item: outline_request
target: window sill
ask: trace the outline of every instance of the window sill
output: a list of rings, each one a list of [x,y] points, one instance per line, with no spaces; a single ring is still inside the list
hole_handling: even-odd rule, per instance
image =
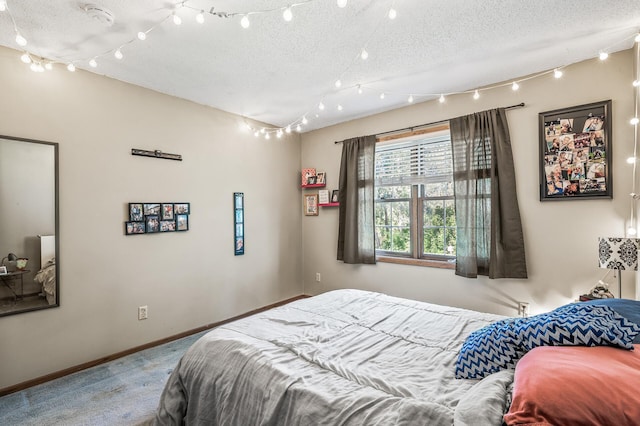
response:
[[[407,258],[396,257],[386,256],[377,256],[376,259],[378,262],[410,265],[426,267],[432,267],[444,269],[455,269],[455,262],[451,262],[444,260],[439,260]]]

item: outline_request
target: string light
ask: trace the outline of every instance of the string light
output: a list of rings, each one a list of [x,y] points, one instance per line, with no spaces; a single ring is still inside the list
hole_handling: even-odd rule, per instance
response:
[[[249,15],[256,14],[262,14],[280,11],[284,20],[288,22],[293,19],[293,8],[305,4],[314,2],[316,0],[299,0],[299,2],[272,9],[253,11],[244,11],[240,13],[214,12],[213,6],[208,13],[221,18],[231,18],[240,17],[240,24],[245,29],[250,27]],[[180,25],[183,19],[175,13],[177,9],[182,7],[194,10],[196,23],[204,24],[204,10],[199,9],[189,6],[186,0],[176,5],[174,5],[164,18],[145,32],[141,31],[137,33],[138,40],[144,41],[148,33],[171,17],[175,25]],[[21,60],[29,65],[32,70],[39,72],[53,68],[53,63],[42,58],[36,60],[26,51]],[[290,133],[292,125],[299,121],[303,124],[308,124],[306,116],[302,116],[302,118],[294,121],[285,127],[277,127],[267,130],[263,128],[260,132],[266,135],[273,133],[281,137],[284,132]],[[124,43],[119,48],[107,52],[88,60],[89,66],[96,68],[98,64],[96,58],[112,52],[117,59],[123,59],[122,48],[135,41],[135,38]],[[20,33],[14,22],[14,26],[16,37],[16,43],[22,46],[26,46],[27,40]],[[396,19],[397,13],[396,8],[390,7],[387,14],[390,20]],[[359,57],[363,60],[368,59],[369,53],[366,48],[362,48]],[[556,78],[561,78],[563,74],[560,68],[555,68],[552,75]],[[8,10],[6,0],[0,0],[0,12]],[[602,61],[608,58],[608,53],[603,50],[599,52],[599,57]],[[337,0],[338,7],[343,8],[347,6],[348,0]],[[404,94],[409,103],[413,103],[415,99],[414,94]],[[480,90],[488,90],[506,85],[502,83],[489,87],[485,87]],[[363,84],[356,84],[358,95],[363,94]],[[514,81],[510,84],[513,90],[518,90],[519,86],[518,81]],[[535,78],[551,72],[546,71],[532,76],[525,79]],[[473,99],[477,100],[480,96],[478,88],[473,93]],[[335,88],[340,88],[343,82],[339,79],[335,81]],[[68,62],[67,67],[70,71],[75,70],[75,65]],[[434,97],[438,94],[419,94],[420,97]],[[438,99],[440,103],[445,103],[445,97],[441,93]],[[634,87],[640,87],[640,79],[636,79],[633,83]],[[636,33],[634,40],[640,44],[640,33]],[[638,118],[634,117],[630,122],[634,125],[638,125]],[[385,99],[386,95],[383,91],[379,96],[381,100]],[[341,103],[336,107],[340,112],[344,109]],[[296,129],[299,133],[302,129],[301,124],[297,124]],[[317,108],[324,110],[324,105],[321,101]],[[448,94],[456,94],[469,93],[469,90],[464,92],[453,92]],[[394,96],[399,94],[386,92]],[[341,73],[346,74],[348,68]],[[363,44],[368,45],[370,40]],[[252,126],[246,125],[252,130]]]
[[[74,64],[73,63],[69,63],[67,66],[67,70],[71,72],[75,72],[76,70],[76,68]]]
[[[284,10],[283,14],[283,18],[286,22],[290,22],[292,20],[293,16],[291,6],[289,6]]]
[[[27,40],[19,33],[18,32],[15,38],[16,43],[20,46],[23,47],[27,45]]]
[[[640,119],[638,117],[634,117],[630,120],[630,124],[635,126],[636,125],[640,122]]]

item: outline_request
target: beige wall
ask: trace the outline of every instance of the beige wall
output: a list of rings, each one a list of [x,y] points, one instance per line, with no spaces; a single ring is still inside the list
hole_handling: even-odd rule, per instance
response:
[[[517,188],[523,224],[529,273],[528,280],[463,279],[450,270],[380,263],[374,266],[354,266],[336,262],[337,227],[338,209],[322,208],[319,217],[303,217],[304,284],[306,294],[316,294],[333,289],[349,287],[383,292],[398,296],[492,312],[513,315],[517,313],[517,301],[528,301],[533,314],[573,300],[580,294],[589,290],[605,273],[597,267],[597,236],[623,236],[630,207],[631,168],[624,160],[633,153],[633,128],[627,123],[633,115],[632,81],[634,76],[631,50],[611,55],[606,62],[592,60],[567,67],[563,78],[556,80],[550,75],[522,82],[519,92],[513,92],[509,86],[484,92],[477,102],[468,95],[450,96],[443,105],[436,101],[419,104],[302,135],[302,167],[313,167],[327,172],[329,187],[337,189],[341,147],[333,142],[356,136],[378,133],[445,119],[483,110],[525,102],[526,107],[508,111],[517,179]],[[612,99],[614,199],[539,202],[538,112]],[[623,273],[623,295],[634,298],[634,273]],[[315,282],[315,272],[321,272],[322,283]],[[617,282],[611,275],[608,280],[617,291]]]
[[[60,142],[60,307],[0,318],[0,389],[27,380],[144,344],[301,294],[301,203],[297,183],[300,165],[300,142],[298,134],[268,141],[240,131],[240,117],[85,72],[68,73],[61,65],[54,71],[37,74],[21,63],[17,52],[0,47],[0,134]],[[127,202],[183,201],[192,203],[189,232],[124,237],[123,224],[127,217]],[[234,257],[232,192],[245,192],[246,255]],[[131,147],[182,154],[182,162],[131,156]],[[137,321],[137,307],[148,304],[149,320]]]

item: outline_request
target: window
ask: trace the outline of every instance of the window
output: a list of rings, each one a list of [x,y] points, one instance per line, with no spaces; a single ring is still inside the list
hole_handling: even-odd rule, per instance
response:
[[[377,143],[375,161],[375,209],[376,255],[386,257],[448,261],[454,259],[456,240],[456,231],[451,142],[448,124],[442,124],[398,137],[390,137]]]

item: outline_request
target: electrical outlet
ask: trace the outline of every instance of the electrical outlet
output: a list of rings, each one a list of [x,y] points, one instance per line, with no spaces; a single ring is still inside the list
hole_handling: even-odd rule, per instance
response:
[[[138,309],[138,318],[139,320],[143,320],[148,318],[148,306],[144,305],[146,306],[140,306]]]
[[[321,275],[318,271],[316,274],[316,282],[321,282]]]
[[[525,302],[518,302],[518,314],[522,317],[528,317],[529,313],[529,303]]]

